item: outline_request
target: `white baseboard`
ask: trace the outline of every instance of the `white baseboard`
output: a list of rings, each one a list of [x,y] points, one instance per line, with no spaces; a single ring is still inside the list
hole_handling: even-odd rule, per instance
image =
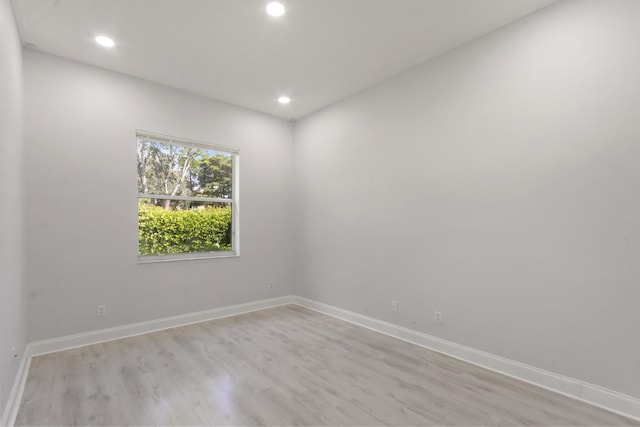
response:
[[[236,315],[283,305],[292,304],[293,296],[280,297],[213,309],[153,320],[116,327],[34,342],[30,344],[32,356],[40,355],[83,346],[167,329]]]
[[[640,421],[640,399],[629,396],[588,383],[554,373],[515,361],[442,339],[407,328],[333,306],[301,297],[293,296],[293,303],[301,306],[414,344],[455,358],[526,382],[570,397],[627,417]]]
[[[15,421],[22,398],[29,368],[32,357],[49,353],[143,334],[236,315],[293,303],[293,295],[280,297],[202,311],[105,329],[34,342],[27,344],[19,369],[6,406],[1,419],[0,426],[13,426]]]
[[[34,342],[27,345],[19,367],[16,379],[0,422],[0,426],[13,426],[16,418],[24,389],[31,360],[34,356],[147,333],[236,315],[293,303],[414,344],[535,385],[640,421],[640,400],[617,392],[478,350],[367,316],[297,296],[280,297],[160,319],[52,339]]]
[[[13,426],[18,412],[25,386],[31,360],[31,346],[27,345],[23,353],[13,386],[10,393],[0,421],[0,426]]]

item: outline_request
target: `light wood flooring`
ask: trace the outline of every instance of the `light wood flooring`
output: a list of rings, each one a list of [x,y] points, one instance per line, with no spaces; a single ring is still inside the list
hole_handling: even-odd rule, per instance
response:
[[[35,357],[32,361],[16,425],[423,425],[469,425],[486,426],[509,425],[640,425],[620,416],[387,336],[293,305],[285,306]]]

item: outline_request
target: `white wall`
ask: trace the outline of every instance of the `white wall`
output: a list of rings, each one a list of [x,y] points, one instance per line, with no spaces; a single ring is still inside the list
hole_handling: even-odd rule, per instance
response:
[[[134,78],[31,51],[24,51],[25,80],[27,185],[26,206],[29,306],[29,337],[32,341],[290,294],[292,290],[292,126],[289,122],[178,91]],[[241,257],[235,258],[137,265],[137,188],[135,129],[144,130],[240,148]],[[107,304],[107,317],[97,317],[97,304]],[[269,281],[275,281],[275,288],[269,289]]]
[[[23,187],[22,154],[23,150],[22,133],[22,67],[21,46],[11,5],[9,0],[0,0],[0,414],[2,413],[15,378],[19,359],[13,357],[12,347],[21,355],[26,342],[26,325],[23,278],[23,233],[22,212],[24,185]]]
[[[295,125],[298,238],[296,282],[297,294],[423,331],[440,337],[635,396],[640,397],[640,157],[640,2],[635,0],[577,1],[560,3],[304,119]],[[443,311],[444,325],[433,323],[434,310]],[[398,313],[391,313],[390,300],[398,300]]]

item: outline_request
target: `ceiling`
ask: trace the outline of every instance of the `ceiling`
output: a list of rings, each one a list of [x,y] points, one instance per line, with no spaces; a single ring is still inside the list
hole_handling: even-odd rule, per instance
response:
[[[336,102],[404,70],[516,20],[556,0],[279,0],[287,7],[287,14],[277,18],[267,15],[264,9],[269,0],[13,0],[23,43],[36,45],[39,50],[127,74],[287,119],[296,119]],[[115,39],[116,46],[109,49],[98,46],[93,39],[101,33]],[[282,95],[290,96],[292,102],[281,106],[276,99]]]

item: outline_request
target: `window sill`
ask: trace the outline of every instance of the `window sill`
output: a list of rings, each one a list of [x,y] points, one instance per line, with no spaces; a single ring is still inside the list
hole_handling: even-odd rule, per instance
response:
[[[236,252],[226,251],[222,252],[193,253],[185,254],[157,255],[137,256],[137,264],[163,263],[165,262],[188,261],[209,259],[232,258],[240,257]]]

